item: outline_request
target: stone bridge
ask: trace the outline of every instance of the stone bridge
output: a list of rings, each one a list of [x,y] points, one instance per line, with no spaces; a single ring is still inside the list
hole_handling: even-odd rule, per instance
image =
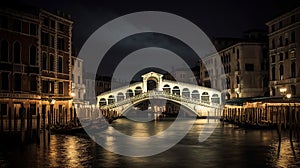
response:
[[[155,72],[149,72],[149,73],[142,75],[143,81],[131,84],[131,85],[114,89],[108,92],[105,92],[97,96],[97,105],[102,111],[111,112],[117,113],[118,116],[122,115],[131,109],[134,109],[136,105],[150,99],[150,103],[154,100],[167,100],[183,106],[193,113],[201,117],[210,115],[213,116],[220,116],[222,108],[221,96],[221,92],[214,89],[191,84],[173,81],[162,79],[163,75]],[[149,108],[154,112],[164,112],[168,111],[163,103],[159,107],[155,107],[150,105]],[[152,86],[149,85],[149,79],[153,82]],[[173,110],[175,109],[168,109]]]

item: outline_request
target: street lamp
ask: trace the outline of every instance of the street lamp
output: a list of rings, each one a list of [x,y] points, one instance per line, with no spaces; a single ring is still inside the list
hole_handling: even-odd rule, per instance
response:
[[[287,90],[287,88],[280,88],[279,90],[281,94],[281,95],[285,95],[285,94]]]
[[[290,99],[292,95],[289,93],[290,94],[286,94],[286,96],[289,100]]]
[[[73,91],[71,94],[72,97],[75,97],[76,95]]]

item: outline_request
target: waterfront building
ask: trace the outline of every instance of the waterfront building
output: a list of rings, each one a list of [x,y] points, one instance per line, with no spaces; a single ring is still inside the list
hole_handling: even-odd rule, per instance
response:
[[[75,107],[76,108],[81,106],[85,104],[84,93],[85,95],[86,90],[83,77],[83,60],[74,56],[72,56],[72,62],[71,60],[72,68],[72,91],[73,103]]]
[[[266,23],[268,27],[269,33],[269,60],[270,68],[269,66],[270,80],[269,84],[270,90],[270,95],[273,97],[281,97],[280,88],[286,88],[286,92],[291,94],[293,98],[294,97],[300,97],[300,60],[299,62],[300,54],[300,16],[300,7],[297,8],[275,18]]]
[[[52,122],[58,122],[65,123],[70,119],[71,113],[69,113],[72,105],[71,88],[71,54],[72,22],[71,17],[60,12],[54,14],[42,9],[29,8],[24,6],[15,8],[7,7],[1,7],[0,12],[0,89],[0,106],[1,114],[5,117],[19,118],[21,105],[22,103],[34,118],[39,113],[48,117],[49,111],[52,116]]]
[[[223,94],[227,100],[235,98],[257,97],[264,96],[268,96],[268,63],[267,46],[265,42],[265,37],[263,31],[255,30],[245,32],[245,38],[230,38],[228,39],[224,38],[216,39],[212,42],[217,45],[217,53],[213,53],[206,56],[200,61],[200,85],[207,87],[220,88],[226,88],[223,92]],[[218,56],[222,57],[221,58],[222,67],[218,66]]]

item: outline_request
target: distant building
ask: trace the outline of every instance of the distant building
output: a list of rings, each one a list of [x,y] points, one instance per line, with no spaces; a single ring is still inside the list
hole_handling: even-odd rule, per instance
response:
[[[74,56],[72,56],[72,62],[71,60],[72,68],[72,90],[73,102],[76,108],[81,106],[85,104],[85,98],[84,100],[86,90],[83,77],[83,60]]]
[[[282,96],[279,89],[282,88],[286,88],[288,93],[291,93],[293,97],[299,97],[300,95],[300,51],[300,7],[297,8],[274,19],[266,23],[269,28],[269,60],[270,65],[269,69],[270,75],[270,84],[269,82],[270,90],[270,95],[274,97]]]
[[[54,14],[44,10],[31,8],[30,9],[22,8],[13,9],[6,7],[1,7],[0,12],[0,88],[0,98],[1,112],[6,116],[10,115],[18,117],[21,104],[24,104],[25,108],[30,109],[31,115],[36,116],[38,112],[47,116],[50,110],[53,120],[58,120],[65,123],[70,116],[69,110],[72,104],[71,89],[71,52],[72,22],[69,16],[62,16],[62,14]]]
[[[267,47],[264,41],[265,36],[261,35],[258,30],[247,32],[245,38],[241,39],[234,39],[230,38],[228,43],[224,42],[220,42],[220,38],[218,41],[219,47],[218,53],[212,54],[207,56],[200,61],[200,85],[208,87],[219,88],[227,88],[223,93],[226,99],[238,98],[251,97],[268,96],[268,62]],[[223,66],[220,66],[216,59],[217,55],[221,57],[221,62]],[[226,41],[226,39],[222,37],[221,41]]]

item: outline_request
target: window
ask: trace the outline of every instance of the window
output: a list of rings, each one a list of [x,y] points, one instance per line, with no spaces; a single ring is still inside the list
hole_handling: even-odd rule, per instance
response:
[[[36,104],[30,104],[30,111],[31,115],[36,115]]]
[[[291,85],[291,90],[292,94],[291,92],[292,95],[296,95],[296,86],[295,85]]]
[[[20,74],[14,74],[14,91],[21,91],[22,81],[22,75]]]
[[[296,38],[294,30],[291,34],[291,42],[294,43],[295,43]]]
[[[3,28],[8,28],[8,20],[7,16],[0,16],[0,27]]]
[[[64,83],[63,82],[59,82],[58,85],[58,94],[64,94]]]
[[[48,93],[49,88],[49,84],[48,81],[44,81],[43,79],[42,84],[42,92],[44,93]]]
[[[280,21],[279,24],[279,29],[283,28],[282,27],[282,21]]]
[[[239,59],[239,49],[237,49],[237,59]]]
[[[77,60],[78,64],[77,62],[78,68],[80,68],[80,62],[78,61]]]
[[[276,77],[275,72],[275,66],[272,66],[272,68],[271,72],[272,70],[271,74],[272,72],[271,77],[272,77],[271,80],[274,81],[275,81],[275,75]]]
[[[248,71],[254,71],[254,64],[247,64],[246,62],[245,66],[245,70]]]
[[[78,84],[82,83],[81,82],[81,79],[79,75],[78,77]]]
[[[64,25],[61,23],[59,23],[58,26],[58,30],[60,31],[64,31]]]
[[[276,40],[272,39],[272,47],[270,48],[275,49],[275,41]]]
[[[31,76],[30,86],[30,90],[34,92],[38,91],[37,90],[37,83],[36,76]]]
[[[9,74],[6,72],[2,72],[1,77],[1,90],[9,90]]]
[[[281,81],[282,79],[283,81],[284,69],[282,64],[281,64],[279,69],[279,73],[280,77],[279,75]]]
[[[285,38],[285,45],[288,45],[289,41],[288,43],[288,38]]]
[[[37,25],[33,23],[30,23],[30,35],[37,35]]]
[[[49,46],[49,33],[42,32],[41,35],[41,44],[47,46]]]
[[[74,66],[74,58],[72,58],[71,61],[72,66]]]
[[[295,62],[292,62],[291,65],[291,77],[294,78],[296,77],[296,66]]]
[[[57,44],[57,48],[60,50],[65,50],[65,45],[64,38],[58,38]]]
[[[1,54],[0,56],[2,62],[3,61],[8,62],[8,56],[9,58],[8,53],[8,49],[9,51],[8,46],[9,48],[7,40],[3,40],[1,43],[1,52],[0,50]]]
[[[232,50],[233,53],[235,53],[235,47],[233,47]]]
[[[274,23],[271,27],[271,32],[274,32],[275,31],[275,27]]]
[[[47,70],[47,54],[44,52],[43,51],[42,58],[42,70]]]
[[[239,84],[240,84],[240,80],[239,76],[236,76],[236,83]]]
[[[60,55],[58,58],[58,72],[61,73],[63,72],[63,59]]]
[[[55,65],[54,59],[54,55],[52,54],[50,54],[49,67],[49,68],[50,71],[54,71],[54,63]]]
[[[240,65],[238,61],[237,63],[237,71],[241,70],[240,69]]]
[[[49,25],[49,19],[48,18],[44,18],[43,22],[43,26],[44,25],[48,27]]]
[[[49,93],[54,93],[54,81],[49,81]]]
[[[275,55],[272,55],[271,58],[271,62],[274,63],[275,63]]]
[[[36,48],[35,46],[31,46],[30,49],[30,65],[36,65],[37,60],[36,62],[37,55]]]
[[[283,61],[283,53],[280,53],[279,56],[279,61]]]
[[[14,63],[20,63],[21,55],[21,50],[20,43],[19,42],[15,42],[13,48]]]
[[[54,36],[52,34],[50,37],[50,47],[54,48],[55,47],[54,42]]]
[[[1,108],[1,111],[2,115],[7,115],[7,104],[3,103],[0,104]]]
[[[289,57],[289,52],[287,50],[285,53],[285,59],[288,59]]]
[[[50,20],[50,27],[54,29],[55,29],[55,20]]]
[[[21,21],[16,19],[13,21],[13,26],[12,24],[13,28],[12,26],[13,31],[21,32]]]
[[[292,15],[291,18],[291,24],[296,22],[295,21],[295,19],[296,21],[295,16],[296,15]]]
[[[283,46],[283,40],[281,35],[279,38],[279,45],[280,47]]]

